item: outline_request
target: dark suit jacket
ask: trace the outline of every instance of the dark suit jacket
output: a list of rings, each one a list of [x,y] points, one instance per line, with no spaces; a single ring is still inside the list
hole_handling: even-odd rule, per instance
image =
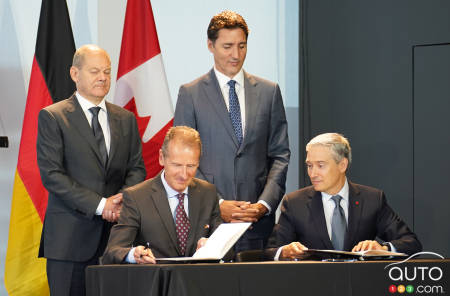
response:
[[[254,76],[244,72],[246,123],[243,142],[239,147],[232,124],[213,68],[209,73],[190,83],[180,87],[178,99],[175,112],[174,125],[187,125],[199,131],[203,146],[203,151],[197,176],[216,185],[217,189],[222,197],[227,200],[240,200],[255,203],[259,200],[264,200],[272,208],[272,214],[264,217],[247,232],[250,238],[266,239],[272,231],[274,223],[274,214],[285,191],[285,183],[290,154],[285,113],[280,90],[277,84]]]
[[[144,180],[146,173],[142,158],[141,143],[135,118],[131,112],[112,104],[106,102],[111,138],[110,152],[106,169],[102,163],[99,150],[91,128],[74,94],[70,98],[42,109],[39,114],[37,145],[37,157],[42,181],[49,194],[48,203],[40,244],[39,256],[58,260],[75,261],[87,261],[93,257],[101,243],[102,232],[104,227],[109,227],[100,216],[95,216],[95,212],[102,197],[108,197],[117,193],[127,187],[138,183]]]
[[[154,178],[141,183],[124,191],[124,201],[119,222],[112,228],[107,248],[104,254],[102,264],[123,263],[132,246],[144,245],[148,242],[153,253],[156,258],[171,257],[178,257],[182,256],[178,247],[175,223],[170,208],[166,191],[161,180],[161,174]],[[188,209],[190,225],[186,251],[186,256],[192,256],[195,252],[198,240],[202,237],[208,237],[222,222],[219,209],[217,193],[214,185],[198,179],[194,179],[188,189]]]
[[[348,230],[344,244],[344,249],[349,251],[359,242],[365,240],[373,240],[377,237],[387,242],[391,242],[398,252],[410,254],[421,251],[422,247],[417,237],[388,205],[383,191],[373,188],[349,182]],[[321,193],[316,191],[311,186],[296,191],[286,195],[282,202],[280,219],[274,230],[274,236],[276,236],[276,246],[282,246],[297,241],[309,248],[318,249],[333,249],[327,230],[322,201]]]

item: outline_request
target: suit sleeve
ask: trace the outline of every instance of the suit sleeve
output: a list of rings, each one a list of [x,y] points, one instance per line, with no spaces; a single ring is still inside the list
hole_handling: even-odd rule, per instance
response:
[[[383,240],[392,243],[398,252],[401,252],[409,254],[413,254],[422,250],[422,246],[416,235],[412,232],[406,224],[392,209],[387,203],[384,193],[381,193],[381,204],[380,213],[378,217],[377,226],[377,236]]]
[[[213,210],[211,214],[210,223],[211,227],[210,234],[211,235],[221,223],[223,223],[220,212],[219,203],[220,196],[216,192],[216,195]]]
[[[297,235],[293,223],[289,205],[289,198],[285,197],[282,202],[281,208],[281,212],[278,223],[274,228],[273,232],[269,240],[269,247],[280,247],[295,241],[297,241]]]
[[[141,224],[140,213],[134,199],[125,190],[124,192],[123,204],[120,217],[118,223],[112,227],[107,247],[102,260],[102,264],[118,264],[123,263],[132,247],[135,240]]]
[[[187,126],[197,130],[195,110],[192,97],[185,86],[180,86],[179,92],[175,110],[174,121],[174,126]],[[203,180],[207,180],[203,173],[202,173],[200,169],[197,169],[196,177]]]
[[[290,157],[290,153],[288,136],[287,123],[284,107],[280,90],[277,84],[274,90],[271,109],[269,138],[268,143],[268,159],[270,163],[267,180],[263,191],[258,200],[263,200],[268,203],[272,210],[275,211],[285,192],[285,187],[287,171]]]
[[[39,112],[38,123],[37,148],[37,159],[41,177],[44,187],[50,192],[62,199],[67,206],[80,213],[82,213],[87,217],[92,219],[95,214],[96,209],[102,197],[95,192],[86,188],[67,175],[64,165],[64,150],[63,135],[53,114],[44,109]]]
[[[132,139],[133,143],[130,144],[130,152],[128,161],[127,166],[127,174],[123,185],[122,190],[126,188],[137,184],[145,180],[146,174],[145,164],[144,163],[142,153],[142,145],[140,137],[138,130],[136,119],[134,116],[130,116],[131,118],[131,127]]]

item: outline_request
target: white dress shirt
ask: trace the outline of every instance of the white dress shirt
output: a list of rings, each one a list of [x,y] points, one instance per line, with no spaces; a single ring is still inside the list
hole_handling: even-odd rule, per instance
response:
[[[174,222],[176,221],[175,212],[179,202],[178,197],[179,192],[175,190],[166,182],[165,177],[165,172],[164,169],[161,175],[161,179],[166,192],[169,204]],[[184,193],[184,208],[187,215],[189,218],[188,201],[188,187],[181,193]],[[133,247],[129,252],[126,258],[126,262],[131,263],[136,263],[136,262],[134,258],[135,247]]]
[[[231,80],[236,80],[235,89],[236,93],[238,97],[240,108],[241,113],[241,117],[242,131],[244,137],[245,135],[245,126],[246,121],[245,112],[245,96],[244,77],[244,73],[242,68],[234,77],[230,79],[230,78],[222,73],[214,66],[215,75],[216,75],[227,109],[229,112],[229,91],[230,87],[227,83]]]
[[[90,126],[92,127],[92,120],[93,114],[88,110],[92,107],[96,107],[97,106],[101,108],[98,114],[98,118],[100,126],[101,126],[105,141],[107,153],[109,155],[111,139],[110,133],[110,129],[108,119],[106,106],[105,99],[104,99],[97,105],[94,104],[80,95],[78,91],[76,93],[76,97],[85,115]],[[96,215],[102,215],[104,207],[106,203],[106,198],[103,196],[96,210]]]
[[[334,210],[336,205],[334,201],[331,199],[333,195],[328,194],[324,192],[321,192],[324,212],[328,234],[331,241],[332,235],[332,230],[331,223]],[[348,183],[346,178],[344,185],[341,189],[336,195],[338,195],[342,197],[340,204],[344,211],[345,217],[348,226],[348,216],[349,194],[349,188]]]

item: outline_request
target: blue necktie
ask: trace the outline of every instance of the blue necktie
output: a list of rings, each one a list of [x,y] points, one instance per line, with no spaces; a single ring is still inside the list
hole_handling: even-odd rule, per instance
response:
[[[347,225],[343,208],[339,205],[342,197],[337,195],[331,198],[335,203],[335,208],[333,212],[331,225],[332,229],[332,236],[331,240],[335,250],[343,250],[344,246],[344,242],[345,236],[347,229]]]
[[[235,80],[231,80],[227,83],[229,86],[229,114],[235,134],[238,140],[239,146],[242,142],[243,138],[240,107],[238,97],[236,93],[235,88],[236,81]]]
[[[101,108],[99,107],[92,107],[88,109],[92,114],[93,115],[92,120],[92,128],[94,135],[95,138],[98,145],[104,166],[106,167],[106,166],[108,159],[107,149],[106,146],[103,132],[98,120],[98,114]]]

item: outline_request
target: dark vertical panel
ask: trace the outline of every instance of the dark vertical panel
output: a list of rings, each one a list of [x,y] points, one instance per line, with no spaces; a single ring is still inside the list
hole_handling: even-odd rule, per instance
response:
[[[413,145],[414,139],[413,116],[413,50],[414,45],[450,42],[450,1],[392,0],[369,1],[353,0],[303,0],[302,8],[307,9],[302,13],[305,35],[301,40],[307,43],[300,46],[305,49],[300,64],[303,74],[308,77],[300,77],[309,92],[301,92],[300,104],[307,102],[310,110],[299,111],[308,113],[301,118],[300,125],[304,123],[310,130],[303,132],[303,142],[320,133],[333,131],[342,133],[349,138],[353,149],[354,160],[349,175],[351,181],[385,189],[389,203],[406,221],[412,228],[414,221],[414,168]],[[450,173],[439,177],[448,180]],[[429,227],[439,227],[430,222]]]
[[[450,180],[450,60],[450,44],[445,45],[421,46],[414,48],[414,191],[415,229],[420,238],[422,238],[425,250],[432,250],[450,258],[450,193],[448,189]]]

